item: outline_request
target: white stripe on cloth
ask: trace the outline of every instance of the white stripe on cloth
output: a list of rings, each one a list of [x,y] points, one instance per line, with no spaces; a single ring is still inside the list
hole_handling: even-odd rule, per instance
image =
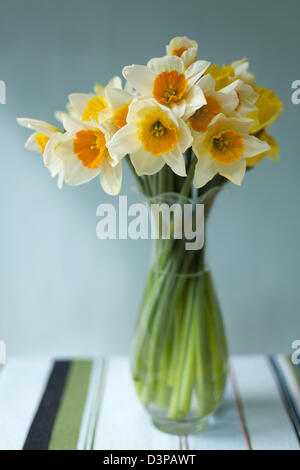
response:
[[[50,359],[30,358],[20,359],[10,359],[1,372],[0,377],[0,450],[21,450],[45,389],[51,370],[53,363]]]
[[[130,449],[139,450],[179,450],[179,438],[159,431],[153,425],[148,414],[139,402],[138,397],[135,391],[128,360],[123,358],[117,358],[109,361],[108,365],[107,378],[100,415],[98,421],[94,445],[94,449],[99,450],[126,450]]]
[[[79,437],[77,446],[77,450],[91,450],[99,411],[100,411],[101,402],[102,388],[104,385],[104,362],[102,359],[93,361],[93,364],[90,378],[88,392],[81,424]]]
[[[222,404],[215,414],[210,420],[209,426],[199,433],[188,437],[188,446],[189,450],[247,450],[247,446],[241,425],[237,408],[235,402],[232,386],[232,382],[228,379]]]
[[[276,384],[267,358],[262,356],[242,356],[232,358],[233,369],[243,408],[248,431],[253,450],[299,450],[298,440],[289,417],[286,411]]]

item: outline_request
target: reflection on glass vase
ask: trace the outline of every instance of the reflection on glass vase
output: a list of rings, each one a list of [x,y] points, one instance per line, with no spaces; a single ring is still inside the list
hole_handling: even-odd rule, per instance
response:
[[[132,372],[136,390],[140,400],[150,414],[156,427],[168,433],[183,435],[198,432],[207,425],[209,416],[216,410],[223,397],[227,374],[228,356],[226,340],[222,318],[210,271],[206,266],[204,260],[204,250],[187,251],[185,239],[171,239],[155,239],[154,257],[148,277],[134,338],[134,345],[132,361]],[[169,193],[155,198],[155,202],[170,204],[175,201]],[[196,205],[199,201],[181,197],[176,202]]]

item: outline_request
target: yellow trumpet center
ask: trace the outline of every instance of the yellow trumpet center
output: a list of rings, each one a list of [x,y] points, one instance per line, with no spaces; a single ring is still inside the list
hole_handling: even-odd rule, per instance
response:
[[[227,130],[229,131],[224,131],[214,136],[211,140],[209,151],[213,158],[219,163],[229,165],[236,161],[240,160],[241,157],[244,152],[244,147],[243,136],[239,133],[232,130]]]
[[[40,151],[43,155],[46,145],[48,142],[50,138],[47,136],[41,133],[37,133],[36,135],[35,133],[35,138],[36,142],[38,145],[40,149]]]
[[[73,141],[73,150],[75,154],[85,167],[92,169],[98,168],[107,153],[106,142],[104,134],[99,130],[83,130],[76,133],[76,137]]]
[[[99,113],[104,109],[108,107],[108,106],[103,97],[101,96],[99,97],[95,97],[88,101],[82,115],[82,120],[85,121],[90,121],[94,118],[96,120],[98,120]]]
[[[130,102],[122,104],[115,112],[112,118],[112,121],[114,125],[120,129],[121,128],[127,124],[127,117],[129,106],[131,102],[130,100]]]
[[[181,47],[177,49],[172,52],[172,55],[176,56],[181,57],[182,55],[187,49],[186,47]]]
[[[153,111],[150,111],[143,119],[140,123],[138,136],[143,145],[145,151],[150,152],[155,157],[169,152],[173,150],[178,140],[178,135],[177,130],[173,122],[169,120],[167,116],[161,110],[157,110]]]
[[[179,74],[177,71],[173,70],[171,71],[166,71],[159,74],[156,78],[154,82],[153,91],[153,95],[156,100],[161,104],[165,105],[169,105],[173,102],[179,101],[183,96],[187,88],[187,81],[184,74]]]
[[[198,109],[189,119],[190,124],[193,129],[199,132],[205,132],[208,126],[212,119],[222,111],[222,108],[218,100],[212,96],[208,95],[206,98],[207,104]]]

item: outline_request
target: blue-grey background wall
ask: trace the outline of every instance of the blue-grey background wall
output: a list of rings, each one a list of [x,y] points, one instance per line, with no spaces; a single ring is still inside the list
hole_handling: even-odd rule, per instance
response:
[[[0,105],[1,203],[0,339],[6,340],[8,354],[79,355],[128,353],[135,320],[151,254],[151,241],[99,241],[95,234],[97,204],[113,200],[102,192],[97,180],[77,188],[65,187],[60,192],[43,165],[40,155],[24,151],[23,144],[29,133],[16,125],[16,116],[33,117],[54,122],[53,112],[64,107],[69,93],[90,91],[96,81],[104,84],[127,64],[144,63],[151,57],[163,55],[165,46],[174,35],[187,35],[199,42],[199,57],[221,64],[246,56],[250,59],[258,83],[276,91],[284,103],[285,113],[270,131],[281,145],[281,160],[278,164],[265,161],[247,175],[241,188],[231,186],[218,197],[207,231],[208,254],[222,305],[232,352],[290,351],[291,341],[300,337],[299,305],[300,299],[299,278],[300,255],[299,246],[300,161],[299,154],[299,127],[300,107],[291,104],[291,82],[300,78],[299,47],[300,33],[299,23],[300,5],[298,0],[275,1],[271,0],[208,0],[126,0],[11,0],[1,3],[0,24],[0,78],[7,84],[7,105]],[[126,168],[122,194],[128,194],[132,203],[140,198],[130,187],[135,183]]]

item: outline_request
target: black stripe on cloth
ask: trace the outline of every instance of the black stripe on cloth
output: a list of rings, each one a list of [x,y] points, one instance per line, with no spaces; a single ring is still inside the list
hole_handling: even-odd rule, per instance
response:
[[[298,419],[296,414],[294,408],[285,379],[274,358],[270,355],[269,360],[278,389],[282,400],[292,424],[299,442],[300,444],[300,427]]]
[[[30,428],[24,445],[22,450],[47,450],[50,440],[52,431],[57,413],[60,403],[69,370],[71,363],[70,361],[56,361],[54,364],[50,375],[42,398],[37,411]]]

